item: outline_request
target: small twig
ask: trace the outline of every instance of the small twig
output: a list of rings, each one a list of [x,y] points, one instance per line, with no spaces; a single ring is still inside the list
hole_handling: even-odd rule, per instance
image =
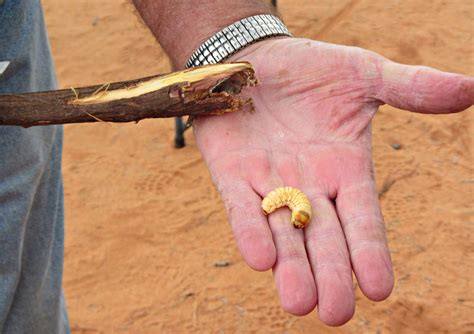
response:
[[[396,178],[390,178],[390,177],[385,180],[378,194],[379,199],[383,199],[382,198],[386,193],[388,193],[392,186],[397,182],[403,179],[409,178],[409,177],[413,176],[417,169],[417,165],[413,170]]]

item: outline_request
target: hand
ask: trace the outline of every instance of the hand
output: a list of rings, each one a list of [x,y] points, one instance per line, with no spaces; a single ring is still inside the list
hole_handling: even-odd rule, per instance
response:
[[[294,315],[305,315],[317,305],[320,319],[328,325],[341,325],[352,317],[355,305],[352,278],[352,270],[364,295],[377,302],[388,297],[393,287],[393,272],[385,235],[384,225],[376,191],[371,153],[371,121],[379,106],[386,103],[399,108],[424,113],[445,113],[463,110],[474,103],[474,80],[464,76],[440,72],[429,68],[397,64],[365,49],[321,43],[309,40],[284,38],[260,42],[243,51],[231,60],[248,60],[254,65],[260,85],[248,91],[254,102],[255,112],[241,111],[216,117],[198,118],[194,125],[196,140],[225,204],[238,247],[247,264],[254,269],[263,271],[272,267],[282,307]],[[270,191],[280,186],[298,187],[309,196],[313,206],[313,221],[302,231],[291,226],[288,209],[280,209],[266,218],[261,211],[261,199]]]

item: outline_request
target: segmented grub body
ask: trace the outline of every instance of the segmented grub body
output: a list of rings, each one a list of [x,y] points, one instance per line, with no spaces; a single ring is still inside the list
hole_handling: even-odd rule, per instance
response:
[[[301,191],[295,188],[289,187],[281,187],[269,192],[262,202],[262,207],[264,214],[268,215],[280,207],[286,206],[290,208],[292,212],[291,221],[295,228],[304,228],[310,221],[312,214],[312,210],[310,202],[305,194]]]

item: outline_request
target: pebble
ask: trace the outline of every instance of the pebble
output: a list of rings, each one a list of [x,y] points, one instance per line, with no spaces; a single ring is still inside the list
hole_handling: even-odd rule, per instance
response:
[[[215,268],[216,267],[226,267],[230,265],[230,261],[226,260],[220,260],[214,263]]]
[[[400,145],[402,144],[396,143],[392,143],[391,146],[394,150],[400,150],[402,146]]]

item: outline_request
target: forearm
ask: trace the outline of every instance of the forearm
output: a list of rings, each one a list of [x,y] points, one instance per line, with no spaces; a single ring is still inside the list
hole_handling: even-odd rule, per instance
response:
[[[202,0],[198,1],[192,0],[175,1],[165,0],[132,0],[145,22],[166,52],[176,68],[183,68],[187,59],[196,48],[210,36],[237,20],[253,15],[262,14],[275,14],[273,8],[262,1],[254,0],[235,0],[231,1],[221,0]]]

